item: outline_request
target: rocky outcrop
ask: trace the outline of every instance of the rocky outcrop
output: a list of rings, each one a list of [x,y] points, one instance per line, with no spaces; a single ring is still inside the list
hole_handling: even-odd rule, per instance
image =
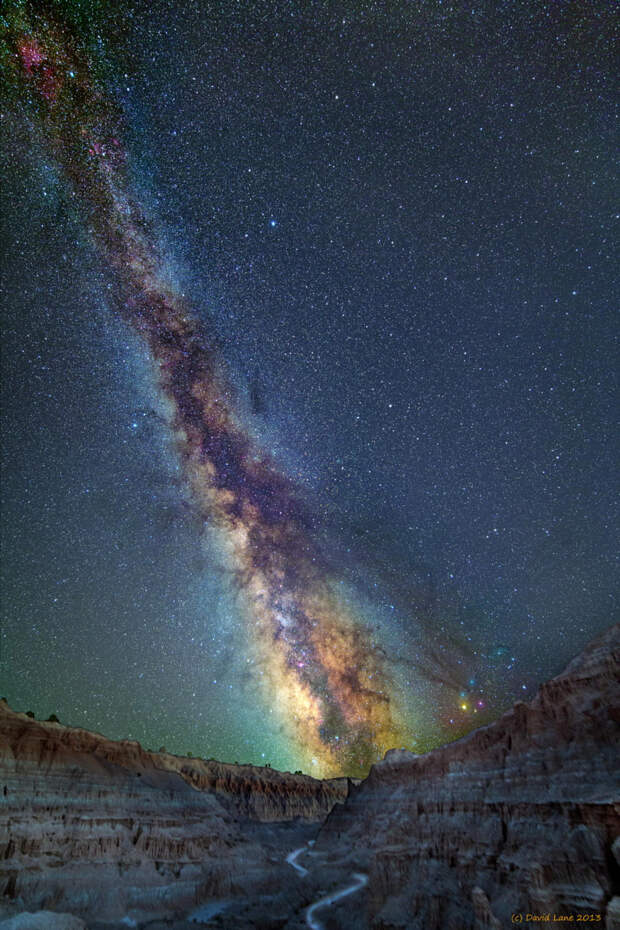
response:
[[[0,903],[21,902],[22,909],[64,911],[102,922],[129,919],[139,923],[155,916],[173,917],[212,897],[258,892],[273,871],[259,828],[296,819],[308,822],[323,820],[335,802],[343,800],[348,789],[347,779],[326,782],[264,768],[231,765],[146,752],[134,741],[110,741],[98,734],[49,722],[41,723],[0,703]]]
[[[522,914],[523,925],[541,925],[527,915],[575,916],[579,914],[601,915],[599,926],[615,925],[616,902],[611,903],[620,875],[620,748],[620,626],[615,626],[570,664],[564,673],[544,684],[531,704],[519,703],[495,723],[421,757],[403,751],[389,752],[342,806],[332,811],[315,844],[335,863],[369,872],[368,892],[363,909],[335,926],[392,930],[478,930],[510,926],[513,914]]]
[[[138,742],[129,740],[113,741],[100,734],[51,722],[36,721],[23,714],[12,711],[4,700],[0,700],[0,765],[2,771],[24,771],[26,767],[33,767],[33,771],[45,774],[76,766],[101,773],[109,763],[136,777],[174,773],[195,789],[212,794],[229,810],[240,817],[267,822],[300,819],[321,823],[335,803],[342,802],[347,795],[351,781],[346,778],[319,780],[306,775],[286,773],[267,767],[228,764],[210,760],[176,756],[170,753],[156,753],[143,749]]]
[[[263,822],[286,821],[298,818],[311,822],[323,822],[335,804],[344,801],[351,786],[360,782],[345,778],[337,778],[321,781],[308,776],[283,773],[273,769],[245,765],[239,766],[211,761],[182,758],[168,755],[158,761],[169,770],[178,772],[184,780],[198,790],[213,793],[221,803],[239,817]]]
[[[559,676],[544,685],[530,704],[519,703],[497,722],[421,757],[402,749],[391,750],[359,786],[344,779],[327,782],[253,766],[239,766],[147,752],[133,741],[114,742],[88,731],[32,720],[0,703],[0,929],[46,926],[44,912],[54,912],[54,926],[70,926],[74,914],[92,930],[127,926],[189,930],[188,914],[206,903],[223,907],[216,924],[228,930],[303,930],[309,905],[323,900],[319,918],[327,930],[495,930],[517,922],[531,927],[554,922],[552,918],[591,915],[602,929],[620,930],[620,626],[616,626],[595,642]],[[298,849],[305,873],[286,864],[286,853]],[[360,872],[369,877],[351,891],[352,877]],[[326,816],[315,845],[307,845]]]

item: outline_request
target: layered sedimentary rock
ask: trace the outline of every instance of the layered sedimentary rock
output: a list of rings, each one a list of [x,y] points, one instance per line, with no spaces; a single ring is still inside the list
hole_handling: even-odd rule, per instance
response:
[[[309,905],[333,897],[317,911],[326,930],[500,930],[516,921],[525,926],[558,925],[560,917],[592,916],[600,928],[620,930],[620,626],[616,626],[594,643],[560,675],[543,686],[531,704],[520,703],[495,723],[421,757],[400,749],[390,751],[359,787],[342,781],[326,782],[250,766],[235,766],[146,752],[135,742],[113,742],[87,731],[34,721],[0,704],[0,921],[19,912],[51,911],[84,919],[90,930],[128,926],[188,929],[187,917],[197,905],[226,898],[219,925],[227,930],[303,930]],[[332,894],[350,886],[358,872],[366,876],[347,897]],[[301,872],[286,864],[286,852],[300,852]],[[326,818],[315,845],[304,845]]]
[[[344,915],[333,926],[396,930],[476,930],[508,927],[519,914],[524,925],[542,925],[527,916],[563,916],[591,914],[600,927],[616,927],[620,870],[620,665],[620,626],[615,626],[570,664],[564,673],[544,684],[531,704],[519,703],[495,723],[421,757],[399,750],[388,753],[343,805],[331,812],[315,846],[335,863],[368,872],[367,894],[356,915]]]
[[[156,753],[143,749],[138,742],[129,740],[113,741],[99,734],[79,728],[67,727],[55,722],[40,722],[11,710],[5,701],[0,700],[0,763],[3,771],[26,774],[29,767],[41,774],[53,773],[76,765],[99,772],[109,763],[136,777],[165,772],[176,774],[195,789],[213,794],[228,809],[244,818],[266,822],[299,819],[322,822],[335,803],[343,801],[348,792],[350,781],[345,778],[318,780],[306,775],[285,773],[266,767],[227,764],[215,761],[176,756],[170,753]]]
[[[111,922],[129,916],[139,922],[155,915],[172,916],[216,895],[246,894],[263,887],[270,868],[268,852],[256,830],[247,830],[250,821],[323,820],[335,802],[343,800],[348,788],[346,779],[327,782],[251,766],[236,766],[146,752],[134,741],[114,742],[94,733],[49,722],[42,723],[13,711],[3,701],[0,705],[0,901],[20,901],[31,910],[47,908]]]

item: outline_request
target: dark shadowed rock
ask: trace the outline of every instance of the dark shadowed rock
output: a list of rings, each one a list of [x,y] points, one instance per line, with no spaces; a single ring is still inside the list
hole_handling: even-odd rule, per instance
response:
[[[514,913],[544,915],[599,914],[613,923],[616,904],[610,903],[620,872],[613,849],[620,828],[620,626],[615,626],[594,642],[558,676],[542,686],[531,704],[520,703],[496,722],[422,757],[400,752],[388,753],[343,805],[332,812],[318,838],[316,848],[328,852],[336,871],[339,863],[369,871],[368,895],[362,909],[341,926],[382,930],[471,930],[509,926]]]

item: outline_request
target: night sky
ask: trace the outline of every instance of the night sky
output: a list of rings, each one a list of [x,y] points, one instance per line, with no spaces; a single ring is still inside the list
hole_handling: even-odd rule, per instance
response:
[[[617,476],[614,269],[612,3],[576,3],[199,3],[136,3],[119,15],[114,4],[10,3],[3,55],[7,102],[2,111],[2,641],[0,690],[15,708],[176,752],[324,774],[362,771],[394,743],[423,752],[495,717],[565,665],[592,637],[618,619],[615,546]]]

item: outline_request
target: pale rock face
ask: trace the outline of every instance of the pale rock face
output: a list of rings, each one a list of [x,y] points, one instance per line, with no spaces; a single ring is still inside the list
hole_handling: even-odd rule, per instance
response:
[[[367,779],[328,818],[317,839],[316,851],[328,850],[335,869],[338,860],[369,874],[367,898],[359,914],[351,916],[350,927],[384,930],[470,930],[510,926],[513,913],[601,914],[600,927],[616,920],[617,905],[609,903],[620,871],[615,858],[620,822],[620,626],[615,626],[591,645],[562,674],[543,685],[531,704],[520,703],[496,722],[422,757],[395,751],[373,767]]]
[[[8,919],[0,921],[0,930],[87,930],[87,926],[83,920],[70,914],[55,913],[50,911],[40,911],[35,913],[25,912]]]
[[[616,896],[612,898],[607,907],[606,922],[605,926],[607,930],[620,930],[620,896]]]
[[[488,930],[501,930],[501,924],[492,913],[487,895],[482,889],[476,886],[472,891],[472,901],[476,930],[484,928],[488,928]]]

